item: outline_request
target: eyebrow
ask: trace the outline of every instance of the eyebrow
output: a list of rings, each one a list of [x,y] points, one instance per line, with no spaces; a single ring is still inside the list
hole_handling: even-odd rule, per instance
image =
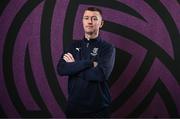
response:
[[[85,17],[98,17],[96,16],[82,16]]]

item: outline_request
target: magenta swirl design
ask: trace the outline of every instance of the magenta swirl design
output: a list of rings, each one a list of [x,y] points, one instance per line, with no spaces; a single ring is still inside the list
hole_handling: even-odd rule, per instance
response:
[[[56,71],[56,66],[61,54],[71,41],[83,37],[83,30],[81,26],[81,16],[85,7],[90,6],[95,6],[102,9],[105,23],[101,31],[101,36],[116,47],[116,57],[115,66],[109,81],[109,84],[112,97],[112,105],[111,107],[112,117],[180,117],[180,57],[180,21],[180,2],[177,0],[147,0],[143,1],[139,0],[122,0],[116,1],[104,0],[103,2],[99,0],[31,0],[27,1],[23,0],[2,0],[1,4],[0,15],[0,67],[0,117],[65,117],[64,113],[67,99],[67,77],[59,77]]]

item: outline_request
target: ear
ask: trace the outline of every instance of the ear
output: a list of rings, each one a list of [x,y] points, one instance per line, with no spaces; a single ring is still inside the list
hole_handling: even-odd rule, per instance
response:
[[[104,21],[102,19],[100,27],[101,29],[104,24]]]

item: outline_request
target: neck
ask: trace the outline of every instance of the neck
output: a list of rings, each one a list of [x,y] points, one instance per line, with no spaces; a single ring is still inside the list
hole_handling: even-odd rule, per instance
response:
[[[85,33],[85,37],[87,40],[94,39],[98,37],[99,33],[93,33],[91,34]]]

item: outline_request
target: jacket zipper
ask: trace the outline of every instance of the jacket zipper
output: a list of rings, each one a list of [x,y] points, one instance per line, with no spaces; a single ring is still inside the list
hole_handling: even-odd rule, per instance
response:
[[[87,43],[86,45],[87,49],[89,47],[89,43]]]

